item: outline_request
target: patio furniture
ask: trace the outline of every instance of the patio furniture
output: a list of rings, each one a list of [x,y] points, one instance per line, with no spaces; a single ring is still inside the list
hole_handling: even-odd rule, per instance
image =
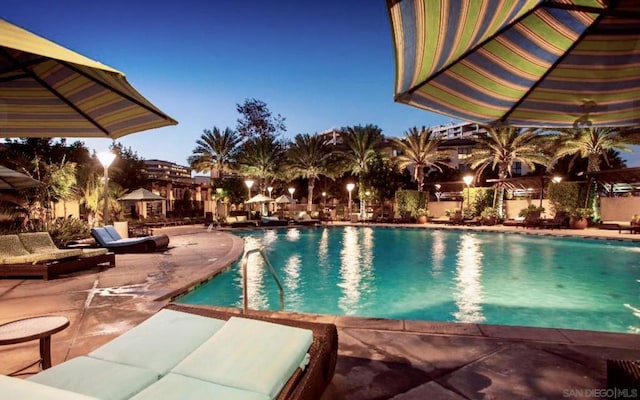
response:
[[[262,217],[260,221],[260,226],[288,226],[289,224],[289,220],[285,219],[281,219],[276,216],[273,216],[269,217]]]
[[[40,363],[43,370],[51,367],[51,336],[69,326],[69,321],[66,317],[60,316],[39,316],[14,321],[0,325],[0,345],[9,345],[21,343],[34,340],[39,340],[39,344],[40,358],[35,362],[11,374],[16,375],[34,365]]]
[[[53,242],[47,232],[38,232],[16,235],[0,235],[0,277],[38,277],[47,280],[56,276],[95,267],[106,262],[110,266],[115,266],[115,257],[113,253],[108,253],[107,249],[96,249],[86,250],[78,248],[72,249],[58,249]]]
[[[568,216],[566,212],[562,211],[557,211],[554,216],[553,220],[540,220],[539,228],[548,228],[550,229],[567,227]]]
[[[30,377],[26,380],[1,378],[2,394],[16,399],[20,395],[49,399],[49,391],[57,395],[61,389],[72,398],[82,395],[89,398],[132,399],[181,399],[224,398],[269,399],[319,399],[332,378],[337,358],[337,331],[335,325],[241,314],[236,310],[223,310],[205,307],[172,304],[129,331],[86,355],[74,358]]]
[[[112,225],[108,225],[103,227],[98,227],[92,228],[91,233],[101,247],[107,248],[115,253],[145,253],[165,250],[168,246],[170,238],[166,235],[156,235],[133,238],[122,238]]]
[[[248,220],[245,215],[238,215],[234,216],[227,216],[225,221],[220,225],[234,228],[243,227],[253,227],[257,226],[257,222],[252,220]]]

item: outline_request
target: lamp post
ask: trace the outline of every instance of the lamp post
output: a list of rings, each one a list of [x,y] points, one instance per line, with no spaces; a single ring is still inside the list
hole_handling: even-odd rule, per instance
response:
[[[435,195],[439,203],[440,199],[442,193],[440,192],[441,186],[440,184],[435,184],[435,188],[436,190]]]
[[[326,192],[322,191],[324,192],[322,192],[323,212],[326,207]]]
[[[272,190],[273,192],[273,188],[274,187],[271,186],[267,187],[267,189],[269,198],[271,198]],[[268,208],[269,214],[271,211],[271,204],[269,204]]]
[[[355,184],[353,183],[348,183],[346,186],[346,188],[348,192],[348,208],[349,218],[351,213],[352,194],[351,194],[353,189],[355,188]]]
[[[251,199],[251,187],[253,186],[254,182],[254,181],[250,179],[246,179],[248,180],[245,180],[245,185],[247,186],[248,190],[248,200]],[[247,207],[248,219],[251,220],[251,218],[250,205],[247,205]]]
[[[289,191],[291,197],[290,200],[290,214],[293,214],[292,211],[293,206],[294,202],[294,196],[295,188],[291,187],[289,188],[288,189],[288,193]]]
[[[467,208],[469,208],[470,196],[470,185],[473,180],[473,176],[469,175],[467,175],[463,177],[463,180],[467,187]]]
[[[108,169],[111,164],[114,160],[116,156],[113,152],[109,151],[105,151],[97,154],[99,160],[103,166],[104,172],[104,181],[105,185],[104,190],[104,197],[103,220],[103,225],[107,225],[109,217],[108,212],[108,182],[109,178],[108,173]]]

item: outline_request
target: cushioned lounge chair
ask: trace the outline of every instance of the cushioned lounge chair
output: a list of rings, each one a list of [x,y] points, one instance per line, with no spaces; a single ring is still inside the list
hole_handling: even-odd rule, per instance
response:
[[[322,222],[318,219],[312,218],[308,213],[304,212],[303,211],[294,221],[294,223],[300,225],[316,225],[321,223]]]
[[[165,250],[168,246],[170,238],[166,235],[157,235],[133,238],[122,238],[112,225],[108,225],[103,227],[96,227],[91,230],[92,235],[100,246],[105,248],[115,253],[142,253],[160,251]]]
[[[221,225],[223,226],[235,228],[246,227],[253,227],[257,226],[257,221],[252,220],[248,220],[246,216],[242,215],[238,215],[234,216],[227,216],[225,220]]]
[[[58,275],[70,273],[108,263],[109,266],[115,266],[115,257],[113,253],[108,253],[106,249],[58,249],[47,232],[39,232],[35,233],[25,233],[18,235],[0,235],[0,276],[7,277],[38,277],[47,280]]]
[[[3,395],[10,396],[17,394],[34,398],[48,398],[48,389],[58,394],[62,391],[68,392],[71,399],[78,397],[146,400],[151,399],[184,400],[208,398],[233,399],[319,399],[333,377],[337,356],[337,331],[335,325],[241,314],[235,310],[221,310],[208,307],[171,304],[129,331],[86,355],[74,358],[30,377],[26,380],[15,378],[6,385],[2,382]]]
[[[281,219],[276,216],[271,216],[273,217],[262,217],[260,221],[260,226],[285,226],[289,225],[289,220],[285,219]]]

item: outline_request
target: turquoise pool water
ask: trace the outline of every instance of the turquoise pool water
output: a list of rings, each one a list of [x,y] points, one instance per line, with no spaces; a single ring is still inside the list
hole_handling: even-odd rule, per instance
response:
[[[447,230],[358,227],[324,227],[313,229],[260,230],[243,233],[247,249],[263,246],[268,257],[282,279],[285,289],[285,309],[290,311],[371,317],[565,328],[632,333],[640,333],[640,244],[597,240],[556,238],[528,235]],[[187,303],[242,307],[241,269],[237,265],[178,300]],[[249,308],[275,310],[279,308],[278,289],[259,256],[252,256],[248,266]]]

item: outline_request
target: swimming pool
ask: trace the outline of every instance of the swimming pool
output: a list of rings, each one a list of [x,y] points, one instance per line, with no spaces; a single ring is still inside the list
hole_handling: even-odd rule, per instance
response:
[[[405,229],[345,226],[310,229],[259,230],[242,233],[247,249],[263,246],[268,257],[284,282],[286,311],[370,317],[564,328],[631,333],[640,333],[640,246],[633,243],[514,234],[431,229]],[[242,307],[242,282],[240,269],[237,265],[178,300],[187,303]],[[259,256],[252,256],[248,266],[249,308],[277,310],[279,306],[278,290]]]

